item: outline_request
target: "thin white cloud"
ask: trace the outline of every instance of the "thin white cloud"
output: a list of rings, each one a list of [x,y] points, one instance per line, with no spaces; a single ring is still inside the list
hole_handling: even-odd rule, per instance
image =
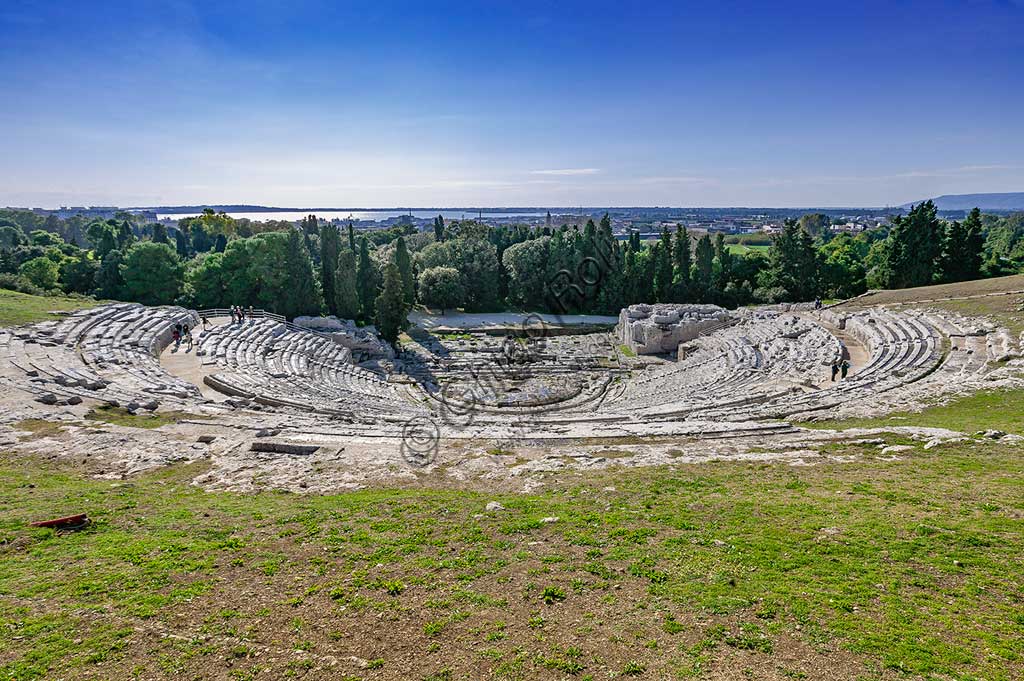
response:
[[[600,168],[569,168],[567,169],[554,169],[536,170],[530,171],[530,174],[539,175],[562,176],[574,176],[593,175],[601,172]]]

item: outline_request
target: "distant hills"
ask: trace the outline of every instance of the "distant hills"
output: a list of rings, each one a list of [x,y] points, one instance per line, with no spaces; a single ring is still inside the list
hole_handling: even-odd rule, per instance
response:
[[[940,196],[932,199],[939,211],[968,211],[976,207],[982,210],[999,211],[1024,211],[1024,192],[1010,192],[1008,193],[986,193],[947,195]],[[905,204],[902,208],[909,208],[912,204]],[[917,200],[914,204],[921,203]]]

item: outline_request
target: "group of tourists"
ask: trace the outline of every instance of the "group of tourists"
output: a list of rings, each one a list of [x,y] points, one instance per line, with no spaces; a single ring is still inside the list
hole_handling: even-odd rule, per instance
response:
[[[831,368],[831,381],[834,382],[837,380],[837,375],[841,374],[841,379],[846,379],[851,365],[847,359],[833,361]]]
[[[232,324],[240,324],[245,322],[247,316],[250,323],[254,322],[255,318],[255,309],[250,305],[246,311],[242,306],[231,306],[230,311],[232,320]]]
[[[187,351],[192,351],[194,341],[192,333],[192,329],[187,322],[175,324],[172,334],[172,338],[176,351],[184,341],[187,345]]]

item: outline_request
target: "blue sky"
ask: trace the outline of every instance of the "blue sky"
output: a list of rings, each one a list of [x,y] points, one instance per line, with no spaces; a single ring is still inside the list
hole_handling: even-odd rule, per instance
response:
[[[470,2],[214,1],[105,2],[2,0],[0,15],[0,205],[242,203],[302,207],[533,205],[832,206],[895,204],[945,193],[1024,190],[1024,2],[1017,0],[898,2]]]

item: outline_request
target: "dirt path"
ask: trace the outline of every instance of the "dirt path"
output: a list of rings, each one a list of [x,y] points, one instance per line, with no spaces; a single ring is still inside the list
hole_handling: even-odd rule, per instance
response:
[[[193,331],[195,341],[191,350],[183,343],[176,349],[173,343],[167,346],[160,357],[160,364],[170,374],[196,385],[204,398],[219,402],[225,400],[227,396],[214,390],[205,384],[203,380],[205,376],[216,372],[218,367],[213,361],[204,362],[205,358],[198,355],[199,342],[202,337],[202,326]],[[222,326],[230,323],[229,318],[214,318],[210,320],[212,327]]]

